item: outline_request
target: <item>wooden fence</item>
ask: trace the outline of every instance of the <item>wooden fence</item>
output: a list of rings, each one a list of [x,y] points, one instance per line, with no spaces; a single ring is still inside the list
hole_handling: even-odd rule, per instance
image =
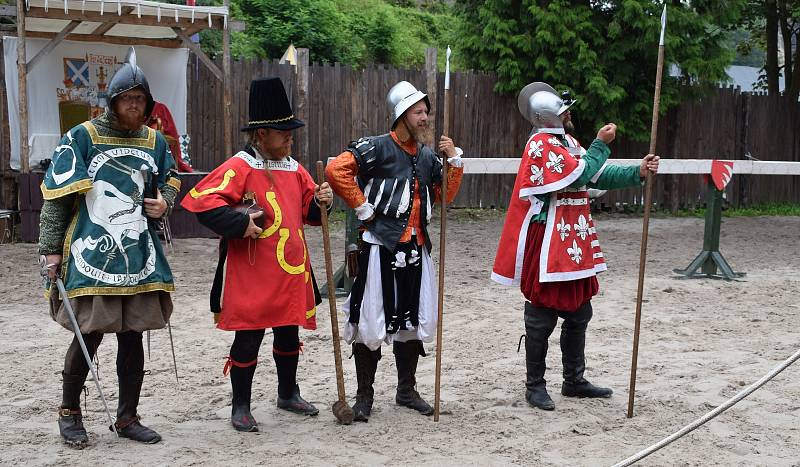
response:
[[[350,141],[361,136],[385,133],[388,129],[389,117],[385,102],[387,90],[399,80],[408,80],[419,88],[428,90],[433,106],[429,142],[443,125],[443,74],[435,69],[436,51],[429,49],[424,70],[406,70],[377,65],[357,71],[348,66],[319,64],[283,65],[271,60],[245,60],[232,62],[232,103],[234,150],[244,145],[243,134],[237,130],[247,122],[249,82],[256,77],[281,76],[297,112],[307,125],[295,134],[295,155],[309,169],[314,162],[340,153]],[[663,158],[742,159],[749,155],[762,160],[800,161],[800,104],[788,102],[780,97],[746,93],[730,88],[721,88],[701,100],[684,102],[661,117],[657,151]],[[454,100],[451,136],[465,152],[465,157],[519,157],[531,127],[516,111],[516,96],[497,95],[492,91],[497,78],[492,74],[468,71],[451,74],[451,90]],[[231,155],[225,153],[223,139],[222,85],[194,55],[190,55],[187,74],[188,82],[187,129],[192,138],[190,149],[193,165],[199,171],[211,170]],[[726,190],[727,202],[739,207],[768,202],[800,202],[800,177],[737,175]],[[458,207],[506,207],[515,178],[510,175],[466,175],[454,205]],[[30,183],[22,183],[9,166],[10,157],[5,89],[4,84],[0,92],[3,121],[0,127],[0,208],[23,209],[36,215],[39,206],[22,206],[23,201],[39,199],[20,192]],[[672,210],[695,207],[704,203],[704,184],[699,176],[668,175],[656,178],[654,202],[660,207]],[[637,188],[609,192],[594,205],[601,210],[641,204],[642,190]],[[612,146],[612,158],[639,158],[646,152],[647,144],[629,141],[622,135]],[[0,82],[3,78],[2,54],[0,54]]]
[[[658,152],[663,158],[744,159],[747,154],[762,160],[800,161],[800,105],[779,97],[741,92],[733,88],[721,88],[701,100],[685,102],[667,112],[660,120]],[[430,70],[403,70],[378,65],[359,70],[339,65],[310,64],[307,70],[309,78],[306,121],[307,151],[294,152],[307,168],[315,161],[339,154],[350,141],[364,135],[380,134],[388,131],[389,119],[384,99],[388,89],[399,80],[407,80],[422,89],[428,88]],[[451,92],[454,97],[452,136],[468,157],[519,157],[531,127],[516,111],[516,97],[494,94],[495,75],[475,72],[456,72],[451,75]],[[217,119],[221,112],[221,87],[197,60],[190,57],[189,118],[188,126],[193,138],[192,151],[193,164],[200,170],[210,170],[228,157],[222,148],[222,129]],[[741,175],[734,177],[726,192],[727,201],[737,207],[769,202],[800,202],[800,177],[779,177]],[[231,71],[240,85],[234,87],[232,113],[237,131],[247,120],[248,88],[251,79],[271,75],[281,77],[295,103],[298,97],[296,67],[266,61],[234,61]],[[515,178],[507,175],[467,175],[454,205],[461,207],[506,207]],[[704,186],[700,176],[669,175],[657,178],[653,202],[665,209],[691,208],[704,204]],[[606,194],[597,204],[609,210],[625,204],[635,205],[641,202],[641,189],[628,189]],[[647,150],[647,143],[633,142],[622,136],[612,145],[612,158],[640,158]],[[436,88],[431,93],[434,128],[443,128],[443,73],[434,73]],[[240,133],[234,136],[234,147],[240,147],[244,142]]]

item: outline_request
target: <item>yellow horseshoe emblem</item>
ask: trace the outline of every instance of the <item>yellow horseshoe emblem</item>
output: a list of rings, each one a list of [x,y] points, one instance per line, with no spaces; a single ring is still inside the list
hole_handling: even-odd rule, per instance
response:
[[[201,196],[207,195],[215,192],[220,191],[226,188],[232,178],[236,176],[236,172],[232,169],[228,169],[223,175],[223,179],[219,186],[205,189],[199,192],[194,188],[191,189],[189,193],[192,198],[198,198]]]
[[[280,228],[282,221],[282,212],[280,207],[276,199],[275,192],[266,192],[265,196],[268,203],[272,208],[274,213],[274,220],[272,225],[262,231],[258,238],[266,238],[274,234]]]
[[[279,231],[280,238],[277,245],[276,253],[279,264],[283,270],[290,274],[294,275],[303,274],[305,271],[305,266],[307,258],[307,253],[305,247],[303,249],[303,262],[298,265],[291,265],[286,261],[285,254],[285,245],[290,236],[290,232],[288,228],[281,228]],[[302,229],[298,229],[298,233],[304,244]]]

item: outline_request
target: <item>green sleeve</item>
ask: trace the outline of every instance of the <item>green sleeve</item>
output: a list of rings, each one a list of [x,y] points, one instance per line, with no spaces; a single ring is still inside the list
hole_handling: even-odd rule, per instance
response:
[[[638,165],[634,166],[629,166],[607,165],[596,182],[590,182],[588,186],[594,188],[605,190],[622,188],[641,185],[641,179],[639,173],[640,168]]]
[[[583,173],[569,186],[573,188],[579,188],[588,184],[590,181],[600,169],[609,157],[611,152],[609,147],[599,139],[595,139],[588,148],[586,153],[580,159],[585,162],[585,167]]]
[[[71,194],[64,196],[44,201],[40,214],[40,230],[38,250],[40,255],[62,254],[63,247],[67,230],[74,213],[75,205],[77,194]]]

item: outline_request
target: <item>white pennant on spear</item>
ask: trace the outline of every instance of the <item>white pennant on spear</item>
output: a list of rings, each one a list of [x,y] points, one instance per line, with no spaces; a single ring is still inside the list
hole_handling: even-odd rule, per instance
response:
[[[638,283],[636,302],[635,320],[632,359],[630,377],[627,418],[631,418],[633,414],[639,339],[644,280],[649,224],[649,217],[652,201],[652,192],[653,176],[651,172],[647,171],[645,186],[643,217],[643,226],[640,256]],[[650,137],[649,154],[655,154],[656,145],[663,66],[664,62],[665,36],[667,12],[665,3],[661,17],[661,30],[659,43],[656,78]]]

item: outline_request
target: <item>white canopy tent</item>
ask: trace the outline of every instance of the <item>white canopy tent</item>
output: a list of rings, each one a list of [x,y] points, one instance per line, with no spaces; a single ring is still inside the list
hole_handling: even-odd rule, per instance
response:
[[[142,0],[17,0],[17,7],[0,6],[0,16],[16,16],[17,26],[17,76],[19,123],[18,151],[12,151],[28,157],[20,157],[20,167],[23,174],[30,171],[28,83],[28,73],[65,40],[125,45],[142,45],[161,48],[188,48],[205,64],[224,85],[224,134],[226,149],[228,153],[232,144],[230,78],[230,36],[228,0],[221,6],[189,6]],[[223,30],[223,66],[222,70],[191,40],[191,36],[204,29],[210,28]],[[40,38],[49,40],[44,46],[38,45],[36,54],[29,60],[27,54],[27,38]],[[230,24],[238,30],[243,28],[242,23]],[[6,79],[15,79],[7,74]]]

